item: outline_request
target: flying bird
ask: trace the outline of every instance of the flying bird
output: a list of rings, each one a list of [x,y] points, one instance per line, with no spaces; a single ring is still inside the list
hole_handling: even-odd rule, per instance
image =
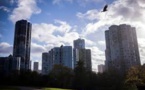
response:
[[[104,7],[102,12],[106,12],[108,7],[107,3]]]

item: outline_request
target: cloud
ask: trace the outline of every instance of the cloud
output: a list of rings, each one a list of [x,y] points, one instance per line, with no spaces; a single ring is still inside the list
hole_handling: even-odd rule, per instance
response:
[[[0,45],[0,54],[5,56],[9,56],[7,55],[12,54],[12,49],[13,49],[12,45],[8,44],[10,43],[5,42],[1,42]]]
[[[18,0],[18,2],[16,3],[18,3],[17,7],[13,10],[11,16],[10,14],[9,18],[13,23],[17,21],[17,20],[24,19],[30,19],[32,15],[33,14],[37,14],[41,13],[41,9],[37,7],[37,3],[36,0]]]
[[[138,38],[142,38],[143,39],[139,39],[139,46],[141,61],[143,63],[145,63],[145,52],[144,43],[145,35],[142,33],[145,33],[145,29],[144,31],[145,25],[144,27],[145,19],[145,1],[143,0],[116,0],[112,2],[114,3],[109,4],[108,7],[108,11],[106,12],[100,12],[103,10],[99,9],[101,10],[94,9],[88,10],[84,13],[80,12],[79,11],[76,15],[79,19],[84,20],[87,24],[84,26],[83,31],[81,34],[86,38],[94,42],[97,41],[97,44],[95,48],[91,50],[95,50],[96,51],[92,51],[92,54],[93,60],[100,60],[99,59],[103,60],[103,57],[105,60],[105,52],[104,54],[105,46],[105,33],[104,33],[109,27],[110,26],[114,24],[116,25],[123,24],[129,24],[134,27],[136,27],[137,34]],[[98,48],[100,52],[101,50],[102,52],[101,57],[100,55],[96,55],[98,54],[97,52]],[[96,61],[92,61],[94,62]]]
[[[71,26],[67,23],[64,21],[59,20],[55,20],[55,24],[44,23],[38,24],[33,24],[32,33],[32,39],[33,39],[40,42],[51,43],[49,44],[53,43],[64,42],[71,41],[67,39],[70,39],[78,37],[78,33],[74,32],[70,32],[70,30],[73,30]],[[62,35],[59,34],[61,33]]]
[[[105,59],[105,55],[104,51],[101,51],[98,47],[94,46],[90,47],[86,47],[89,48],[90,48],[92,52],[92,59],[96,61],[99,60],[100,60],[104,61]]]
[[[36,43],[33,43],[32,41],[31,45],[32,49],[31,47],[31,52],[34,53],[38,53],[47,51],[45,47]]]
[[[145,49],[145,38],[138,38],[139,47],[141,47]]]
[[[44,23],[37,24],[33,24],[32,33],[32,41],[36,41],[38,43],[33,43],[32,47],[33,49],[35,44],[35,48],[37,46],[36,50],[32,50],[31,59],[34,60],[41,60],[41,55],[42,53],[47,51],[47,52],[51,49],[55,47],[60,47],[62,45],[69,45],[73,46],[73,41],[79,38],[79,33],[74,30],[75,28],[76,30],[76,26],[74,27],[69,25],[67,22],[59,20],[54,20],[54,24]],[[93,62],[97,62],[97,60],[99,60],[103,62],[104,58],[105,60],[104,56],[105,56],[101,50],[97,47],[95,42],[85,37],[84,39],[85,39],[86,44],[86,48],[88,48],[92,50],[92,58]],[[56,32],[60,32],[64,34],[61,35],[56,33]],[[93,64],[93,68],[94,67],[97,65]],[[38,53],[33,52],[35,51],[38,51]],[[37,44],[39,43],[44,43],[42,44]]]
[[[98,10],[94,9],[92,10],[90,10],[83,14],[79,12],[78,12],[76,16],[81,19],[83,19],[92,20],[90,21],[98,19],[98,15],[97,17],[98,13]]]
[[[96,72],[97,72],[97,65],[102,64],[104,64],[105,59],[105,55],[104,51],[100,50],[97,46],[93,45],[95,46],[87,47],[85,48],[91,49],[92,63],[92,70]]]
[[[79,38],[79,34],[76,32],[68,32],[70,33],[65,33],[65,35],[63,36],[58,36],[57,38],[59,41],[60,42],[64,43],[66,45],[71,45],[72,47],[73,43],[73,39],[74,40]]]
[[[106,45],[105,41],[98,41],[98,44],[102,46],[105,46]]]
[[[84,37],[85,43],[87,46],[95,46],[97,44],[95,42],[89,39],[85,38]]]
[[[101,29],[102,31],[101,27],[102,28],[106,26],[109,26],[113,24],[123,24],[121,23],[131,24],[133,26],[137,27],[137,29],[145,28],[144,27],[143,23],[145,23],[145,13],[144,15],[145,11],[145,2],[141,0],[117,0],[115,1],[111,4],[108,6],[108,11],[106,12],[100,12],[101,10],[94,9],[86,11],[86,13],[84,13],[78,12],[76,16],[79,18],[87,20],[90,20],[84,29],[85,31],[85,33],[83,34],[87,35],[95,32],[96,31]],[[98,21],[93,22],[91,21],[96,20]],[[133,22],[135,23],[132,23]]]
[[[57,30],[63,33],[68,32],[71,30],[71,27],[67,22],[59,20],[55,20],[56,25],[58,23],[60,26],[55,30]]]
[[[36,60],[40,62],[42,56],[41,56],[43,52],[47,52],[51,49],[55,47],[60,47],[62,45],[72,45],[73,41],[74,40],[78,38],[79,36],[79,34],[73,30],[75,29],[67,23],[67,22],[59,20],[54,20],[54,24],[46,23],[36,23],[32,25],[32,36],[31,53],[31,60]]]
[[[115,1],[114,4],[113,3],[110,7],[111,12],[113,12],[112,17],[115,16],[120,16],[125,19],[127,20],[125,21],[142,21],[142,17],[144,16],[144,12],[145,12],[144,10],[145,6],[141,6],[140,4],[142,0],[121,0],[123,1],[119,0],[117,1]]]
[[[57,42],[56,40],[55,42],[56,38],[54,35],[51,34],[55,31],[56,27],[55,26],[51,24],[42,23],[40,24],[33,24],[32,28],[33,26],[32,31],[32,39],[39,42],[52,43]]]
[[[91,22],[86,25],[84,29],[83,35],[85,36],[96,32],[96,31],[105,29],[107,27],[105,26],[104,25],[103,21],[99,21],[96,23]]]
[[[55,47],[60,47],[62,45],[69,45],[73,46],[73,41],[79,38],[79,33],[75,30],[77,26],[74,26],[74,27],[70,25],[70,24],[65,21],[58,20],[54,20],[54,24],[47,23],[33,24],[32,33],[32,42],[38,42],[36,43],[32,46],[32,49],[34,45],[37,44],[36,46],[40,46],[38,47],[40,48],[35,50],[39,52],[37,53],[32,53],[31,58],[33,60],[41,60],[41,55],[42,53],[47,51],[47,52],[51,49]],[[105,58],[105,56],[104,51],[100,50],[97,46],[97,42],[95,43],[92,39],[87,37],[83,37],[83,39],[85,39],[86,48],[91,49],[92,55],[92,61],[93,63],[100,62],[99,64],[102,64],[104,62]],[[93,70],[96,66],[96,64],[93,64]],[[39,44],[39,43],[43,43],[44,44]],[[102,40],[102,42],[100,41],[102,44],[103,42]],[[34,51],[33,49],[32,52]]]
[[[44,52],[48,52],[45,46],[46,45],[40,45],[42,44],[32,42],[31,45],[31,59],[32,61],[36,61],[41,62],[42,57],[41,59],[42,56],[43,51]]]
[[[139,38],[138,41],[140,54],[141,62],[142,64],[145,63],[145,38]]]
[[[10,9],[9,8],[4,6],[0,6],[0,10],[2,10],[6,12],[10,12]]]

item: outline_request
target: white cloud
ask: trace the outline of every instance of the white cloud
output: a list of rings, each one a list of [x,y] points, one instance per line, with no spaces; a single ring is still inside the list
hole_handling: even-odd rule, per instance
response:
[[[113,24],[123,24],[121,23],[132,24],[130,25],[134,26],[138,28],[136,29],[143,28],[145,27],[143,23],[145,23],[145,13],[144,15],[145,11],[145,2],[141,0],[117,0],[115,1],[111,4],[108,6],[108,11],[106,12],[99,12],[101,11],[100,9],[98,13],[98,10],[92,9],[94,10],[89,10],[85,13],[84,14],[80,12],[78,13],[77,14],[78,18],[90,20],[92,21],[93,20],[99,20],[95,22],[89,22],[84,29],[85,29],[85,33],[83,34],[87,35],[93,33],[103,27],[107,25],[108,26],[112,25]],[[135,23],[132,23],[133,22]]]
[[[71,27],[67,22],[59,20],[55,20],[56,25],[57,23],[61,25],[56,29],[59,31],[65,33],[65,32],[69,32],[71,29]]]
[[[98,15],[99,11],[95,9],[91,9],[93,10],[90,10],[83,14],[83,13],[78,12],[76,16],[81,19],[92,20],[90,21],[95,20],[99,19],[99,13]]]
[[[94,9],[86,11],[86,13],[78,12],[76,15],[78,18],[83,20],[87,23],[83,29],[82,35],[86,38],[93,41],[93,42],[97,41],[97,44],[100,45],[93,49],[94,50],[92,53],[92,57],[96,57],[92,59],[95,60],[102,59],[104,58],[105,60],[105,53],[102,53],[102,56],[97,56],[98,53],[94,52],[97,51],[97,47],[101,50],[105,50],[105,45],[104,38],[105,40],[105,35],[104,31],[108,29],[108,27],[114,24],[118,25],[121,24],[129,24],[136,28],[138,38],[143,38],[143,39],[139,41],[140,55],[143,64],[144,62],[145,64],[145,51],[144,44],[145,34],[144,36],[145,30],[144,31],[145,25],[144,26],[145,21],[145,1],[143,0],[115,0],[113,3],[108,5],[108,11],[106,12],[101,12],[102,10],[101,8],[100,10]],[[106,51],[101,51],[104,52]]]
[[[102,64],[104,64],[105,59],[105,55],[104,51],[102,51],[96,46],[90,46],[92,47],[87,47],[85,48],[91,49],[92,61],[92,67],[93,71],[97,72],[97,65]]]
[[[104,61],[105,59],[105,55],[104,51],[102,51],[97,47],[95,46],[91,46],[93,47],[86,47],[90,49],[91,49],[92,53],[92,59],[96,61],[99,60],[100,60]]]
[[[41,66],[42,62],[42,54],[43,52],[47,52],[54,47],[53,45],[49,44],[41,44],[38,42],[39,43],[33,42],[31,44],[31,55],[32,67],[30,68],[33,68],[33,63],[37,61],[38,63],[39,61],[39,69],[41,69],[42,65]]]
[[[51,49],[55,47],[60,47],[62,45],[72,45],[73,41],[74,40],[78,38],[79,36],[79,34],[77,32],[73,31],[74,28],[70,26],[67,22],[59,20],[54,20],[54,24],[44,23],[37,24],[33,24],[32,29],[32,42],[33,42],[31,46],[32,46],[31,49],[32,50],[31,53],[31,60],[33,60],[41,62],[40,60],[42,60],[41,57],[41,56],[43,52],[47,52]]]
[[[13,10],[11,16],[10,14],[9,18],[13,23],[17,21],[17,20],[24,19],[31,19],[29,18],[33,15],[31,14],[39,14],[41,11],[41,9],[37,7],[37,3],[36,0],[18,0],[18,2],[16,3],[18,3],[17,7]]]
[[[37,43],[32,42],[31,45],[31,60],[34,61],[39,61],[37,62],[41,63],[42,55],[43,52],[48,52],[45,46],[46,45],[42,45]]]
[[[95,46],[97,44],[95,42],[86,38],[84,38],[86,46]]]
[[[86,25],[84,29],[86,30],[83,32],[84,37],[85,36],[91,34],[97,31],[98,30],[100,30],[105,29],[104,22],[103,21],[99,21],[96,23],[91,22]]]
[[[55,20],[54,22],[56,23],[52,24],[46,23],[37,24],[33,24],[32,35],[32,41],[37,41],[39,43],[43,43],[45,44],[41,45],[41,50],[37,50],[41,52],[40,53],[38,56],[38,53],[33,53],[32,55],[32,59],[36,60],[36,58],[33,57],[37,55],[37,61],[41,59],[41,55],[44,49],[48,51],[52,48],[61,46],[62,45],[69,45],[73,46],[73,41],[79,38],[79,33],[74,30],[75,28],[76,30],[76,26],[70,26],[67,22],[59,20]],[[101,62],[98,64],[102,64],[104,62],[105,58],[104,51],[101,51],[96,45],[97,41],[95,44],[94,40],[92,40],[86,37],[84,37],[86,44],[86,48],[88,48],[92,50],[91,53],[92,51],[92,62]],[[96,66],[96,64],[93,64],[93,70]],[[64,34],[59,34],[62,33]],[[43,46],[43,50],[42,48]]]
[[[102,46],[105,46],[106,45],[105,41],[98,41],[98,44]]]
[[[145,38],[138,38],[138,42],[140,47],[145,48]]]
[[[142,65],[144,62],[145,64],[145,38],[140,38],[138,40],[139,46],[140,56]]]
[[[47,51],[45,47],[36,43],[33,43],[32,41],[31,45],[32,49],[31,47],[31,52],[34,53],[38,53]]]
[[[72,47],[73,43],[73,39],[74,40],[79,38],[79,34],[76,32],[68,32],[70,33],[65,33],[65,35],[63,36],[58,36],[57,39],[61,42],[62,42],[67,45],[71,45]]]
[[[80,33],[85,37],[83,37],[86,41],[86,46],[92,50],[92,56],[93,68],[96,68],[96,62],[100,62],[101,65],[105,59],[105,51],[103,51],[105,47],[104,37],[104,32],[110,25],[115,24],[120,24],[124,23],[129,24],[136,27],[137,29],[138,36],[143,38],[143,40],[139,41],[139,45],[141,53],[141,57],[144,61],[145,63],[145,53],[144,44],[145,34],[144,36],[145,30],[144,31],[145,25],[144,27],[145,19],[145,10],[144,12],[145,6],[145,1],[143,0],[116,0],[111,4],[109,5],[108,10],[107,12],[100,12],[101,10],[94,9],[86,11],[86,13],[78,12],[77,14],[77,18],[85,20],[88,24],[84,27],[82,27],[84,31],[85,32]],[[62,45],[73,45],[73,40],[79,38],[79,33],[75,30],[73,26],[69,25],[66,21],[56,20],[55,19],[54,24],[45,23],[37,24],[33,24],[32,37],[32,48],[31,46],[32,52],[31,59],[34,60],[41,60],[41,56],[42,52],[45,52],[50,50],[51,48]],[[40,13],[41,11],[37,6],[36,0],[19,0],[18,5],[18,7],[14,9],[12,15],[10,15],[10,19],[14,22],[19,19],[28,19],[34,14]],[[88,3],[92,3],[101,2],[104,0],[77,0],[76,2],[83,6],[87,4]],[[64,1],[69,2],[73,2],[76,0],[53,0],[53,4],[59,4]],[[102,45],[100,46],[104,47],[103,49],[97,46],[97,44]],[[21,15],[22,12],[25,12],[24,15]],[[43,43],[43,45],[41,44],[39,43]],[[33,42],[36,41],[35,43]]]
[[[1,9],[6,12],[10,12],[10,9],[4,6],[0,6],[0,11]]]
[[[71,26],[67,23],[63,21],[58,20],[56,21],[55,19],[55,23],[60,23],[56,25],[54,24],[46,24],[48,23],[35,24],[33,25],[32,34],[32,40],[36,40],[38,42],[36,46],[36,43],[31,43],[33,44],[32,47],[33,48],[32,51],[31,59],[34,60],[38,60],[40,62],[39,60],[41,60],[41,54],[44,52],[48,51],[53,48],[56,47],[60,47],[62,45],[69,45],[73,46],[73,40],[75,40],[79,38],[79,34],[73,30],[76,27],[69,27]],[[102,63],[105,58],[104,57],[103,51],[99,50],[95,45],[97,44],[95,42],[90,40],[86,38],[84,38],[86,43],[87,48],[91,49],[92,51],[92,58],[93,62],[97,62],[97,60]],[[53,33],[57,31],[58,32],[63,32],[63,35],[57,34],[55,34]],[[61,30],[65,30],[67,26],[68,28],[69,26],[68,32],[64,32]],[[35,47],[37,46],[36,51],[38,51],[38,53],[35,53],[33,49],[34,49],[34,45]],[[38,45],[38,43],[43,43],[41,42],[45,43],[43,45],[41,44]],[[93,64],[93,67],[96,67],[96,64]],[[62,27],[61,29],[59,28]]]
[[[63,42],[70,42],[69,38],[70,39],[78,37],[78,33],[74,32],[68,32],[73,29],[72,28],[69,24],[64,21],[59,20],[55,20],[56,25],[54,24],[43,23],[39,24],[33,24],[32,35],[32,39],[36,40],[40,42],[51,43],[49,44]],[[62,35],[63,36],[60,36],[60,32]]]
[[[8,44],[10,43],[5,42],[1,42],[0,45],[0,54],[4,56],[9,56],[7,55],[12,54],[12,49],[13,49],[12,45]]]

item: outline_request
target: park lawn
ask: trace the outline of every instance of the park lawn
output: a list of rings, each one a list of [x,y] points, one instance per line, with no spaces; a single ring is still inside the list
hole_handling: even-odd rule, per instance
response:
[[[44,88],[41,90],[70,90],[72,89],[67,89],[55,88]]]

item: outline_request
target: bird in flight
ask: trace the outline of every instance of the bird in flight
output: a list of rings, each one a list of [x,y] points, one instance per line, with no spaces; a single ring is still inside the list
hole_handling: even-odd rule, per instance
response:
[[[106,12],[108,7],[107,3],[104,7],[102,12]]]

